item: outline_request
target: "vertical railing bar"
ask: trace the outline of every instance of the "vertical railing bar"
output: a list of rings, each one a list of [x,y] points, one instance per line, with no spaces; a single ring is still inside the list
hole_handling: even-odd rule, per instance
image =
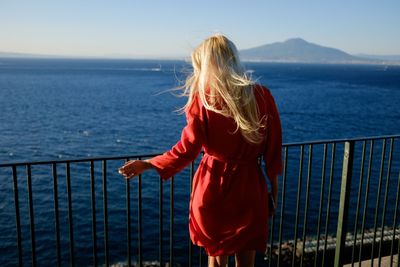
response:
[[[381,195],[382,181],[384,166],[386,150],[386,139],[383,139],[382,150],[381,160],[379,178],[378,188],[376,204],[375,211],[374,230],[372,245],[371,260],[371,265],[373,265],[374,259],[375,245],[376,233],[377,231],[378,217],[380,202]]]
[[[397,193],[396,197],[394,214],[393,223],[393,232],[391,244],[391,248],[390,259],[391,265],[392,267],[393,260],[394,248],[394,244],[396,235],[397,223],[397,213],[399,205],[400,195],[400,170],[399,172],[397,188]],[[400,251],[398,251],[397,254],[398,256],[397,261],[400,262]],[[399,240],[398,249],[400,249],[400,237]]]
[[[191,162],[190,170],[189,189],[189,202],[191,199],[192,189],[193,185],[194,171],[194,161]],[[193,245],[189,236],[189,245],[188,243],[189,249],[189,267],[192,267],[193,264],[192,261]]]
[[[350,199],[351,185],[353,165],[354,153],[354,141],[346,141],[344,149],[343,162],[341,182],[340,198],[339,207],[337,228],[336,235],[336,242],[335,255],[334,266],[336,267],[343,266],[347,230],[348,218],[348,214]]]
[[[128,179],[125,180],[126,184],[126,198],[127,226],[127,266],[130,267],[131,267],[131,223],[130,203],[130,180]],[[125,162],[127,162],[130,160],[128,159],[127,158]]]
[[[35,236],[35,230],[34,215],[33,204],[32,189],[32,185],[31,166],[29,163],[26,167],[27,175],[28,195],[29,212],[30,224],[31,245],[32,261],[32,266],[36,266],[36,257]]]
[[[17,175],[17,170],[15,165],[13,165],[12,168],[13,183],[14,199],[15,208],[16,224],[17,241],[18,253],[18,266],[23,266],[22,244],[21,231],[20,217],[19,202],[18,188]]]
[[[70,162],[66,162],[66,175],[67,191],[68,211],[69,231],[69,244],[70,262],[70,266],[75,266],[74,251],[74,239],[73,230],[72,201],[71,181],[70,166]]]
[[[58,197],[58,186],[57,167],[56,163],[52,163],[53,177],[53,185],[54,201],[55,221],[55,231],[57,256],[57,266],[61,266],[61,255],[60,236],[59,217]]]
[[[203,265],[203,248],[201,247],[199,247],[199,266],[202,267]]]
[[[170,249],[170,256],[169,254],[170,260],[170,266],[174,266],[174,261],[173,257],[174,257],[173,251],[174,235],[174,176],[172,176],[170,180],[170,245],[169,243]]]
[[[90,171],[91,191],[91,201],[92,221],[92,235],[93,265],[97,267],[97,240],[96,217],[95,188],[94,167],[94,162],[92,159],[90,162]]]
[[[399,260],[400,256],[400,239],[399,237],[398,246],[397,257],[397,261],[398,267],[399,267],[400,263],[399,265],[400,261],[400,258]]]
[[[307,175],[306,188],[306,192],[305,209],[304,214],[303,231],[302,240],[303,238],[302,255],[301,253],[300,265],[303,266],[303,261],[306,243],[307,222],[309,199],[310,184],[312,169],[312,160],[313,144],[309,145],[309,154]]]
[[[371,140],[370,146],[370,150],[368,168],[366,185],[364,203],[363,215],[363,219],[361,229],[361,237],[359,251],[359,267],[361,267],[362,257],[362,250],[364,237],[365,231],[365,225],[366,219],[367,209],[369,194],[369,189],[371,173],[373,156],[374,148],[374,140]]]
[[[303,160],[304,154],[304,145],[301,145],[300,158],[299,167],[298,186],[297,196],[296,211],[295,227],[294,240],[294,244],[292,262],[292,266],[294,267],[295,265],[296,259],[296,255],[295,251],[297,250],[297,238],[298,232],[297,234],[298,228],[299,215],[300,205],[301,190],[302,178]]]
[[[271,222],[270,237],[269,236],[270,243],[270,247],[268,255],[269,260],[268,262],[268,266],[271,266],[272,262],[272,253],[273,245],[274,233],[275,219],[275,215],[273,215],[271,219],[272,223]]]
[[[318,261],[319,248],[320,238],[321,224],[323,208],[324,196],[325,187],[326,169],[327,149],[327,144],[325,143],[323,147],[323,160],[322,165],[321,182],[320,199],[319,212],[317,226],[317,238],[316,251],[314,261],[314,266],[317,267]]]
[[[160,265],[161,266],[163,266],[163,181],[160,175],[159,180],[159,249],[158,254]]]
[[[391,139],[389,151],[389,154],[387,170],[386,184],[385,188],[384,203],[382,214],[381,229],[381,238],[379,243],[378,262],[378,266],[380,267],[381,265],[381,256],[382,246],[384,235],[384,227],[386,215],[387,205],[389,186],[392,160],[393,148],[393,143],[394,141],[392,137]]]
[[[107,164],[106,160],[103,160],[102,164],[103,170],[103,198],[104,228],[104,238],[105,258],[105,262],[106,266],[110,266],[109,257],[109,248],[108,227],[108,204],[107,199],[108,201],[107,190]]]
[[[322,266],[324,265],[325,261],[325,256],[327,248],[328,228],[329,228],[330,218],[331,201],[332,195],[332,190],[334,171],[335,165],[336,149],[336,145],[337,144],[333,143],[332,146],[330,170],[329,186],[328,193],[327,207],[326,218],[325,227],[324,246],[322,262]]]
[[[358,191],[357,204],[355,216],[354,233],[353,245],[352,250],[352,258],[351,265],[352,267],[354,266],[355,256],[355,252],[357,241],[358,221],[359,213],[361,202],[362,184],[364,173],[365,158],[366,150],[366,142],[364,139],[362,149],[361,164],[360,169],[359,184]]]
[[[202,261],[202,247],[199,247],[199,266],[202,267],[203,266]]]
[[[285,196],[286,189],[286,185],[287,165],[287,160],[288,148],[289,147],[285,146],[284,151],[284,165],[282,183],[282,193],[280,218],[279,233],[279,237],[278,256],[278,260],[277,265],[278,267],[280,266],[281,256],[282,236],[283,227],[284,217]]]
[[[139,175],[138,178],[138,266],[140,266],[141,267],[143,263],[143,259],[142,240],[142,175]],[[137,160],[141,160],[140,156]]]
[[[398,267],[400,264],[399,265],[400,262],[400,258],[399,260],[400,256],[400,237],[398,243],[397,259]]]

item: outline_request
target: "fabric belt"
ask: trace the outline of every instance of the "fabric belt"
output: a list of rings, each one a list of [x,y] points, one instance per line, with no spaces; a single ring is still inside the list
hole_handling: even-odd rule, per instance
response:
[[[259,160],[258,158],[242,159],[238,159],[226,158],[222,157],[219,155],[214,155],[207,153],[206,153],[203,155],[214,159],[216,159],[215,160],[227,163],[236,164],[258,164]]]

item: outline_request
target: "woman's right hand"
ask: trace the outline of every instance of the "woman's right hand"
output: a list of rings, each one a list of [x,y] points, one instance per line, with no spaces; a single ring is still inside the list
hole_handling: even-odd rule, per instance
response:
[[[135,176],[137,176],[144,172],[146,170],[153,168],[152,164],[149,161],[145,160],[133,160],[126,162],[122,167],[118,169],[119,173],[125,177],[127,179],[129,179]]]

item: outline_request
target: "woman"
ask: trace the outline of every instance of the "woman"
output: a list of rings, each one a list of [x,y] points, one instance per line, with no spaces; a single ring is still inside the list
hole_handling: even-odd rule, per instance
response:
[[[227,255],[235,255],[237,266],[254,266],[255,251],[265,251],[268,234],[268,215],[274,212],[269,210],[267,185],[260,166],[258,158],[262,156],[265,162],[266,172],[272,186],[272,198],[276,204],[278,188],[277,177],[281,172],[281,149],[282,141],[280,119],[272,96],[267,88],[256,84],[247,77],[240,63],[235,45],[223,35],[216,35],[207,39],[197,47],[191,55],[193,71],[186,81],[184,94],[188,96],[188,100],[184,108],[187,120],[187,124],[182,132],[181,139],[170,151],[145,161],[130,161],[118,170],[128,179],[139,174],[148,169],[155,168],[162,179],[167,179],[181,170],[196,158],[203,148],[204,154],[194,177],[189,214],[189,227],[191,240],[196,245],[203,247],[209,256],[209,266],[226,266]]]

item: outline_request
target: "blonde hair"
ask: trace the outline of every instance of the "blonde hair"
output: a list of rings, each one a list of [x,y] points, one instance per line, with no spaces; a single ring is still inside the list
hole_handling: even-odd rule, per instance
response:
[[[212,111],[227,117],[233,118],[237,126],[235,132],[239,130],[244,138],[249,142],[257,144],[262,142],[262,135],[259,130],[264,127],[262,120],[259,116],[258,107],[252,87],[256,84],[247,75],[239,60],[237,49],[233,43],[223,35],[217,34],[205,40],[192,52],[191,57],[193,71],[188,77],[183,87],[184,89],[183,95],[188,96],[188,100],[183,109],[189,109],[193,101],[196,94],[198,94],[205,108]]]

